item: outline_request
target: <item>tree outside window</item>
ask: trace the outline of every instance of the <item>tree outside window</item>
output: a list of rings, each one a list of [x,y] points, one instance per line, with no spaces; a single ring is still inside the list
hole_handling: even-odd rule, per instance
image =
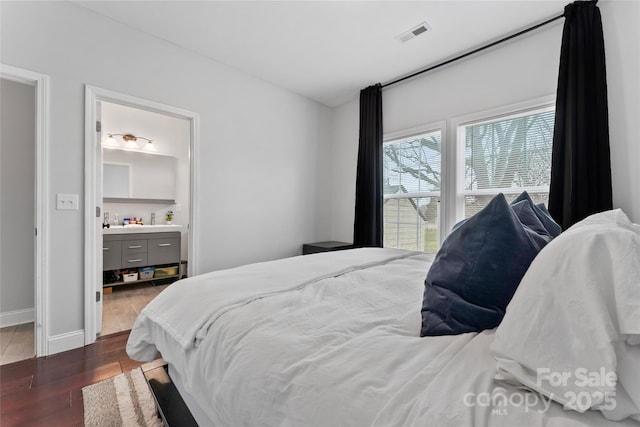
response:
[[[543,109],[460,125],[460,167],[464,167],[464,180],[459,191],[464,201],[464,217],[468,218],[481,209],[498,193],[503,192],[509,201],[526,189],[536,203],[547,203],[550,178],[554,115],[553,109],[549,107]],[[440,130],[389,142],[384,147],[384,246],[435,253],[439,246],[438,236],[441,219],[439,205],[443,178],[441,161],[442,143]],[[454,171],[448,171],[447,180],[456,175]]]

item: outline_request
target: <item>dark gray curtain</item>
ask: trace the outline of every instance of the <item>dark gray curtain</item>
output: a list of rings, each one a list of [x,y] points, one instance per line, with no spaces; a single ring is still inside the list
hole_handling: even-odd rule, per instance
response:
[[[382,219],[383,189],[382,191],[383,173],[383,158],[382,143],[383,139],[382,118],[382,87],[380,83],[361,90],[360,96],[360,123],[356,186],[354,230],[354,247],[382,247],[383,242],[382,237],[383,228]]]
[[[562,41],[558,82],[552,156],[552,164],[549,203],[549,210],[554,219],[565,229],[592,213],[612,209],[612,193],[609,140],[607,90],[603,33],[600,11],[595,1],[578,1],[565,6],[565,20]]]

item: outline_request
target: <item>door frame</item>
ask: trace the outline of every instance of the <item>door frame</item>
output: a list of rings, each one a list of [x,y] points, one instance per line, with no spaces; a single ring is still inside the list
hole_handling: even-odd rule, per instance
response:
[[[102,252],[97,250],[99,242],[103,239],[101,232],[96,225],[96,213],[98,206],[102,217],[102,200],[97,199],[98,170],[96,166],[102,157],[101,144],[97,137],[96,124],[98,116],[98,102],[104,101],[188,120],[190,124],[189,166],[190,170],[190,212],[188,249],[189,259],[187,272],[190,277],[199,271],[197,254],[199,221],[198,208],[198,183],[197,179],[199,150],[199,115],[194,112],[90,85],[85,85],[85,171],[84,175],[85,189],[84,193],[85,199],[84,241],[85,253],[84,263],[85,299],[85,345],[95,342],[97,331],[97,314],[96,295],[99,291],[102,300],[102,281],[97,279],[102,272],[97,271],[99,265],[98,256],[102,256]]]
[[[48,271],[48,228],[50,212],[49,202],[48,169],[48,151],[50,132],[50,115],[49,76],[29,70],[5,64],[0,64],[0,77],[5,79],[35,87],[36,96],[35,105],[36,114],[35,121],[35,197],[35,262],[34,269],[35,275],[34,294],[35,316],[34,322],[35,328],[35,347],[36,357],[47,356],[48,352],[47,340],[49,335],[48,306],[49,276]]]

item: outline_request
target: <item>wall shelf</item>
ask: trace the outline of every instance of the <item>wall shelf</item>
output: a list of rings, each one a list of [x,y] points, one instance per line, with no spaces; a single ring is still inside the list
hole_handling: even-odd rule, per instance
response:
[[[120,198],[107,197],[103,198],[103,203],[125,203],[148,204],[165,204],[167,205],[172,204],[176,204],[175,199],[155,199],[133,198]]]
[[[174,275],[170,275],[162,277],[157,277],[146,279],[140,279],[133,281],[129,281],[125,282],[121,280],[116,282],[107,283],[103,284],[103,288],[107,288],[124,285],[132,285],[140,283],[151,282],[159,282],[168,279],[176,279],[174,281],[179,280],[179,274]]]

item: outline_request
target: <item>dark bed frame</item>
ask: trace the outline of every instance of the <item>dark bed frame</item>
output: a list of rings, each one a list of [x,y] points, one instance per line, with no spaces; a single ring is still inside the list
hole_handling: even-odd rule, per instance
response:
[[[141,366],[146,381],[149,386],[154,398],[159,415],[162,419],[167,427],[198,427],[198,425],[177,389],[173,383],[168,373],[168,364],[162,359],[158,359]]]

